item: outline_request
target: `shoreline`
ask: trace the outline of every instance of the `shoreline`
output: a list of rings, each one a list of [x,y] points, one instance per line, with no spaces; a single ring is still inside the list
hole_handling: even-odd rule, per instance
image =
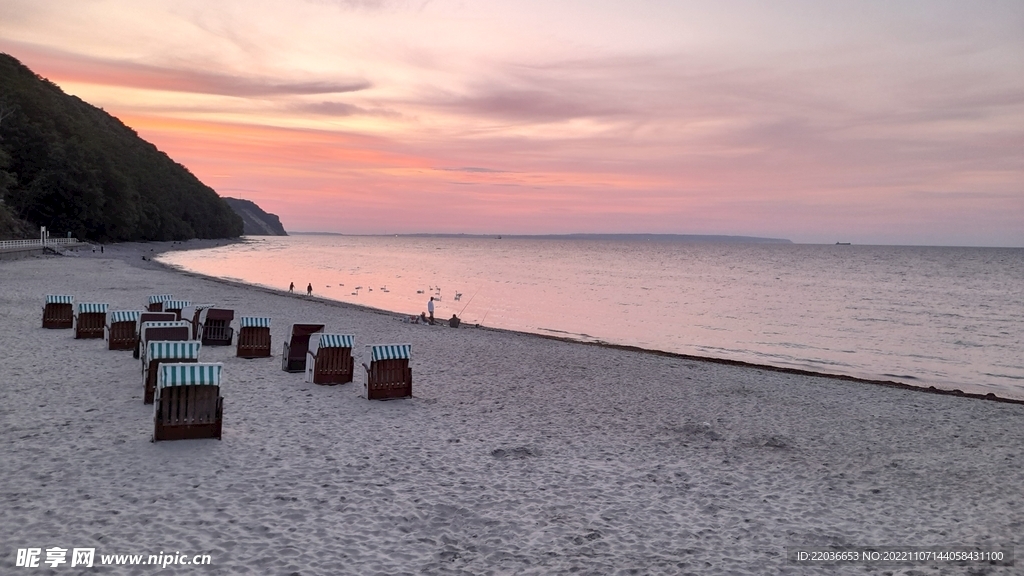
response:
[[[818,573],[822,570],[790,562],[786,551],[798,547],[965,546],[975,550],[1024,546],[1024,411],[1019,406],[720,363],[496,329],[457,329],[401,323],[393,313],[189,273],[140,259],[158,246],[114,247],[114,258],[34,258],[0,264],[5,290],[0,294],[1,344],[8,360],[0,365],[0,542],[0,565],[14,565],[18,548],[95,547],[98,554],[156,554],[159,550],[211,555],[203,573],[222,574],[560,574],[564,573],[745,575]],[[108,351],[101,340],[76,340],[70,331],[40,328],[40,302],[46,293],[73,294],[77,302],[106,301],[118,310],[140,307],[148,294],[164,293],[272,318],[273,357],[253,360],[236,358],[234,347],[203,347],[201,361],[223,363],[224,439],[151,443],[153,408],[142,403],[139,364],[128,352]],[[351,385],[317,386],[281,369],[281,350],[291,322],[313,320],[356,335],[357,343],[407,342],[413,345],[413,398],[372,403],[361,396],[361,373]],[[911,566],[829,565],[833,574],[958,573],[964,566],[934,562]],[[991,576],[1014,574],[1014,566],[978,566]]]
[[[539,333],[492,327],[480,324],[465,325],[465,327],[536,337],[552,340],[645,353],[668,357],[784,373],[829,378],[934,394],[945,395],[1006,403],[1024,405],[1024,399],[1011,398],[990,393],[965,392],[957,388],[947,389],[890,380],[875,379],[803,369],[761,364],[739,360],[687,354],[602,341],[590,341]],[[315,300],[331,305],[335,305],[400,317],[409,316],[399,312],[317,296],[303,296],[289,293],[285,290],[207,275],[186,270],[154,260],[153,264],[173,272],[232,285],[263,290],[269,293]],[[175,243],[159,251],[153,255],[179,250],[195,250],[220,246],[240,242],[245,243],[244,238],[236,241],[202,240],[203,246],[176,247]],[[169,244],[159,242],[153,244]]]

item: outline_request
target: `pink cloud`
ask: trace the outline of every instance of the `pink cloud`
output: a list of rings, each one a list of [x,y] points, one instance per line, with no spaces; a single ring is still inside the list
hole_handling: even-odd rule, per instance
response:
[[[156,90],[245,97],[264,96],[329,94],[361,91],[370,87],[370,82],[361,79],[333,80],[289,81],[172,67],[90,56],[56,49],[8,41],[0,41],[0,48],[13,53],[32,69],[54,81],[65,81]]]

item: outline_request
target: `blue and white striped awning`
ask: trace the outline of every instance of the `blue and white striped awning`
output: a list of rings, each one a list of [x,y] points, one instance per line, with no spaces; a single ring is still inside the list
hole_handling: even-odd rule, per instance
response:
[[[160,365],[157,376],[157,389],[173,386],[196,385],[206,385],[221,386],[222,363],[166,363]]]
[[[46,304],[73,304],[74,297],[69,295],[46,295]]]
[[[149,295],[149,304],[162,303],[170,300],[174,297],[169,294],[162,295]]]
[[[262,327],[269,328],[271,325],[271,318],[267,317],[248,317],[244,316],[239,319],[240,327],[244,328],[249,327]]]
[[[143,322],[140,331],[144,333],[147,328],[157,328],[180,327],[191,327],[191,323],[185,320],[180,320],[178,321],[149,321]]]
[[[374,361],[394,359],[411,359],[411,344],[391,344],[389,345],[376,345],[368,346],[371,350],[371,360]]]
[[[191,301],[175,300],[168,300],[163,302],[163,307],[165,311],[174,309],[179,310],[183,309],[191,305]]]
[[[318,343],[317,348],[352,348],[354,344],[354,335],[340,334],[321,334]]]
[[[149,361],[160,359],[183,359],[198,360],[201,347],[201,341],[148,341],[146,357]]]
[[[79,314],[86,313],[106,313],[109,305],[105,303],[79,303],[78,308]]]
[[[108,314],[108,320],[111,324],[119,322],[137,322],[143,311],[132,310],[134,311],[113,311]]]

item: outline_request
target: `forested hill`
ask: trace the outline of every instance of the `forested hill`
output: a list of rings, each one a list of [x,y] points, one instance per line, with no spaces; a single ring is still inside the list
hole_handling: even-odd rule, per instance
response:
[[[111,115],[61,91],[56,85],[36,75],[13,57],[0,53],[0,234],[10,237],[30,228],[38,235],[38,226],[47,226],[54,236],[69,233],[79,238],[102,241],[172,240],[237,237],[243,233],[243,221],[212,189]]]

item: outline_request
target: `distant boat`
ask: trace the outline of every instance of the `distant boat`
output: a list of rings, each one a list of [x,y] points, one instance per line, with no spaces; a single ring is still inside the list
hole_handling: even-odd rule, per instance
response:
[[[851,245],[851,243],[849,242],[836,242],[836,245],[840,245],[845,246]]]

